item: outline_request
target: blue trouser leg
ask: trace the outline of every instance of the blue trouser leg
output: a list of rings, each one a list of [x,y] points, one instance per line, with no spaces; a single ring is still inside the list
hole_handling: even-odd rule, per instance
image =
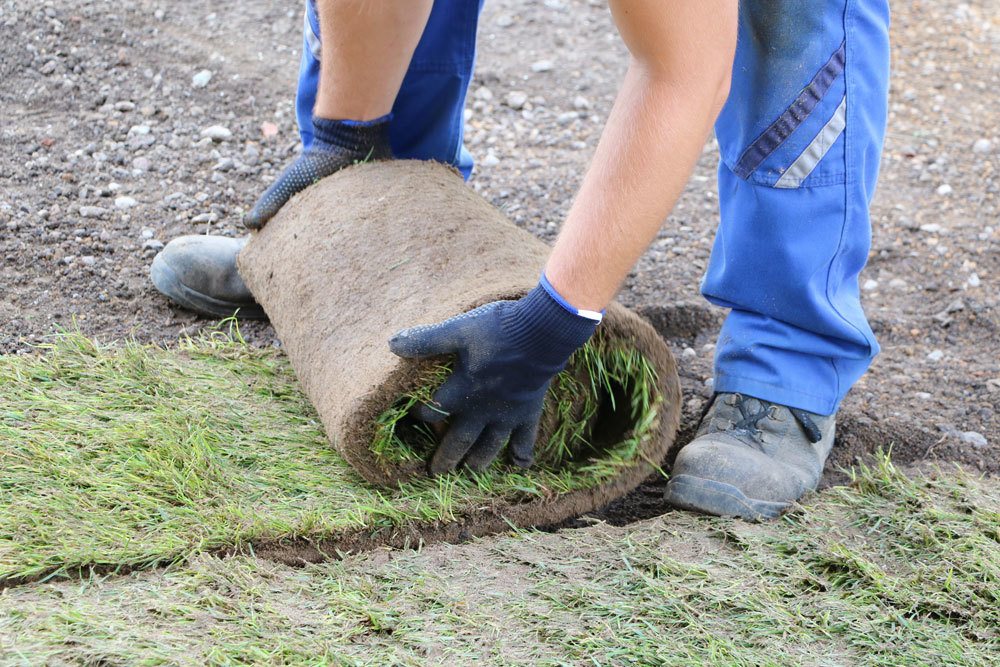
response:
[[[435,160],[456,166],[467,179],[473,167],[472,157],[462,144],[464,129],[463,113],[466,95],[474,67],[476,28],[483,0],[435,0],[427,25],[417,47],[393,108],[393,119],[390,126],[390,139],[394,154],[397,158]],[[319,79],[320,35],[315,0],[307,0],[304,30],[304,42],[296,100],[296,113],[303,145],[308,146],[312,142],[311,121]]]
[[[887,113],[889,12],[886,0],[743,0],[740,10],[740,30],[731,94],[715,126],[722,158],[719,170],[721,221],[701,291],[710,302],[732,309],[723,326],[716,350],[715,391],[739,392],[821,414],[832,414],[854,382],[864,373],[879,348],[860,305],[858,275],[867,260],[871,232],[868,207],[875,186]]]

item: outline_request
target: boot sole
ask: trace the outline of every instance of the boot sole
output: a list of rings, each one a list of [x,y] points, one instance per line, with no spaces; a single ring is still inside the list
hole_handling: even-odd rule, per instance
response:
[[[737,517],[755,522],[777,518],[791,507],[791,503],[784,503],[754,499],[747,496],[734,485],[686,474],[670,477],[665,494],[665,501],[677,508],[721,516]]]
[[[209,317],[224,318],[235,316],[241,319],[266,320],[268,316],[257,302],[234,302],[218,299],[189,288],[180,281],[175,271],[158,254],[154,259],[150,269],[150,277],[156,289],[172,301],[184,308]]]

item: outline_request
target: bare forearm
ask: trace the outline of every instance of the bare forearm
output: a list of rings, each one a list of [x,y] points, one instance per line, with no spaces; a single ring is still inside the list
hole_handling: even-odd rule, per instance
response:
[[[601,310],[613,297],[625,276],[653,238],[683,190],[725,96],[728,68],[720,75],[719,62],[731,63],[735,34],[735,2],[725,0],[719,3],[704,3],[701,14],[678,18],[687,22],[671,26],[664,34],[629,34],[638,27],[632,21],[648,21],[647,17],[618,17],[621,30],[634,55],[593,160],[546,267],[546,276],[559,293],[578,309]],[[717,63],[704,65],[706,40]],[[660,48],[655,41],[670,39],[670,48]],[[707,38],[703,22],[711,26]]]
[[[322,43],[320,82],[315,109],[317,117],[333,119],[372,120],[390,112],[431,10],[432,0],[407,0],[403,2],[383,2],[367,0],[321,0],[317,3]]]

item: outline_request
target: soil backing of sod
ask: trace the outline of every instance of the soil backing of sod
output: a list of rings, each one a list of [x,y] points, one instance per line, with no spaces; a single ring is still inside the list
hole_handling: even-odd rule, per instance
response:
[[[504,218],[502,214],[464,184],[457,172],[439,164],[417,161],[392,161],[356,165],[326,178],[294,197],[250,242],[239,256],[240,273],[273,323],[305,392],[315,406],[334,447],[371,483],[392,486],[421,476],[434,439],[415,451],[403,451],[384,427],[394,428],[402,416],[401,407],[429,396],[443,359],[419,362],[397,358],[386,343],[396,331],[411,326],[435,323],[494,300],[518,297],[536,285],[550,248]],[[563,480],[559,493],[544,502],[510,504],[501,514],[516,525],[545,525],[592,510],[628,492],[655,470],[672,445],[679,421],[680,394],[675,363],[664,341],[648,323],[618,304],[611,305],[592,343],[579,353],[550,391],[550,403],[536,447],[536,467]]]

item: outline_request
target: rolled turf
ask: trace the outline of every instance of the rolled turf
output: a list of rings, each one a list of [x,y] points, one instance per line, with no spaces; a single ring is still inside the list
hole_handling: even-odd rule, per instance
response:
[[[434,441],[429,431],[423,445],[401,456],[385,426],[399,422],[401,396],[404,404],[430,395],[429,386],[444,375],[434,369],[448,359],[420,363],[395,357],[386,340],[400,328],[437,322],[497,299],[516,298],[536,285],[550,248],[512,223],[464,183],[455,171],[433,162],[391,161],[355,165],[322,180],[292,199],[250,242],[239,256],[239,271],[277,331],[294,370],[338,451],[371,483],[390,486],[422,475]],[[518,526],[557,522],[601,506],[638,485],[666,455],[678,426],[680,394],[675,364],[666,345],[649,324],[618,304],[611,304],[592,344],[579,354],[553,389],[538,441],[536,467],[566,480],[564,491],[544,501],[511,503],[482,520],[493,525],[500,514]]]

